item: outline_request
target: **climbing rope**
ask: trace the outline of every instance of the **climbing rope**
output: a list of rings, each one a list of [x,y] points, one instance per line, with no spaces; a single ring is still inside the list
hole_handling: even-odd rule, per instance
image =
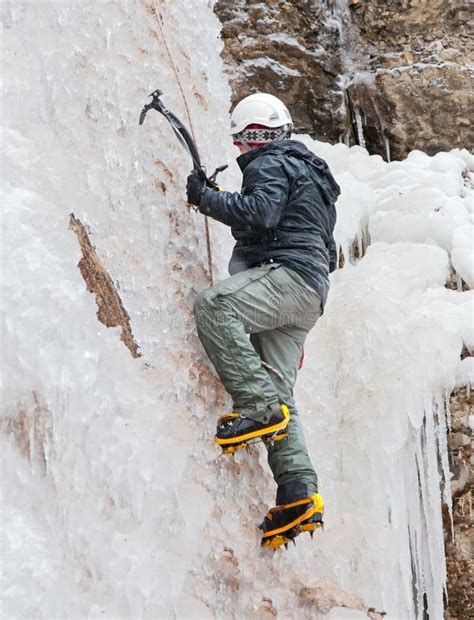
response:
[[[195,142],[195,134],[192,122],[189,108],[182,85],[176,66],[174,62],[165,36],[163,24],[163,18],[157,7],[157,2],[154,0],[154,11],[164,45],[169,61],[171,67],[175,76],[183,101],[188,122],[193,139]],[[212,251],[210,233],[209,219],[206,215],[204,219],[205,227],[205,234],[207,254],[208,264],[208,273],[211,286],[214,284],[213,272],[213,266]]]

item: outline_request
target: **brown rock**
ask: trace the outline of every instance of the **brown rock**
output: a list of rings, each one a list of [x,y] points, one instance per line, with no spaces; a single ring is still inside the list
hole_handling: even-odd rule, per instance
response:
[[[451,524],[447,511],[444,512],[445,532],[446,564],[448,581],[448,597],[449,605],[445,611],[445,620],[461,620],[474,616],[474,602],[471,595],[473,590],[474,582],[474,562],[472,556],[473,526],[472,511],[472,491],[474,484],[473,470],[470,463],[472,459],[472,432],[465,419],[474,414],[474,401],[473,394],[464,386],[455,390],[451,396],[450,402],[451,420],[451,430],[449,437],[450,458],[452,475],[451,486],[453,497],[453,531],[451,531]]]
[[[132,333],[129,316],[123,304],[115,284],[97,254],[96,250],[90,240],[88,232],[80,220],[76,218],[74,214],[70,214],[69,228],[76,233],[82,252],[82,259],[77,263],[89,291],[95,295],[98,307],[97,316],[100,321],[108,327],[120,326],[121,330],[121,339],[128,348],[134,358],[140,357],[139,347]]]
[[[319,5],[311,0],[301,0],[297,2],[260,2],[220,0],[216,6],[216,12],[223,23],[224,56],[232,88],[234,104],[248,94],[260,91],[269,92],[282,98],[291,109],[297,130],[302,133],[310,133],[328,141],[338,142],[347,130],[344,106],[344,93],[339,81],[342,70],[340,54],[340,34],[335,24],[329,23],[327,6],[323,2]]]
[[[361,598],[351,593],[345,592],[339,585],[327,580],[318,580],[314,585],[303,587],[299,593],[299,598],[302,604],[314,606],[320,611],[327,614],[333,607],[344,607],[361,610],[367,609]]]
[[[456,147],[470,147],[474,142],[472,126],[472,74],[468,68],[473,49],[468,0],[350,0],[347,12],[334,3],[299,0],[292,2],[263,2],[219,0],[215,9],[223,24],[224,53],[235,101],[252,92],[267,91],[281,97],[291,109],[297,131],[311,134],[315,138],[334,142],[343,140],[350,144],[364,142],[369,151],[387,157],[389,143],[391,158],[404,158],[410,150],[419,149],[432,153]],[[364,136],[357,134],[356,110],[361,114]]]

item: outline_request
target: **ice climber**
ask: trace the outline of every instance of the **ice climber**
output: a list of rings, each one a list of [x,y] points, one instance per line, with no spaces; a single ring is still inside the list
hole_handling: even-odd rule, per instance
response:
[[[277,484],[276,505],[264,518],[262,544],[275,549],[293,539],[303,531],[313,532],[322,523],[323,501],[317,490],[317,477],[309,457],[293,394],[306,336],[322,313],[329,286],[328,274],[336,268],[337,256],[333,233],[336,218],[335,203],[340,191],[325,162],[316,156],[301,143],[290,139],[293,125],[289,111],[279,98],[263,93],[247,96],[236,106],[231,116],[231,134],[241,153],[237,160],[244,176],[240,194],[222,191],[207,186],[196,173],[188,176],[187,191],[188,201],[199,208],[200,212],[229,226],[236,241],[229,267],[231,277],[199,294],[195,304],[195,315],[199,337],[223,384],[233,399],[233,412],[222,416],[217,425],[216,442],[229,454],[256,440],[264,441],[268,450],[268,461]]]

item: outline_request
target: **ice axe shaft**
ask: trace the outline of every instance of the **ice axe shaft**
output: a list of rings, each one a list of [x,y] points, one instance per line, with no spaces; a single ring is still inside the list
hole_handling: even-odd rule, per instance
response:
[[[208,186],[216,188],[216,178],[218,173],[226,169],[227,165],[218,167],[210,177],[207,176],[205,169],[202,164],[197,147],[190,133],[186,127],[175,114],[168,109],[161,99],[163,92],[157,89],[149,95],[152,99],[150,103],[146,104],[141,111],[139,119],[139,125],[142,125],[149,110],[153,109],[160,113],[167,119],[179,141],[191,157],[193,163],[193,167]]]

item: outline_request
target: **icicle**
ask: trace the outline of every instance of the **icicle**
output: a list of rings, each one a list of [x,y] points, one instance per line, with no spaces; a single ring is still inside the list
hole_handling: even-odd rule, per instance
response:
[[[386,135],[384,131],[383,134],[383,136],[385,145],[386,155],[387,162],[390,163],[391,161],[390,143],[389,140]]]
[[[354,111],[356,123],[357,133],[357,137],[359,145],[365,149],[366,145],[365,139],[363,133],[363,126],[361,114],[359,108],[355,108]]]
[[[454,528],[452,498],[450,484],[451,477],[448,453],[447,436],[449,406],[447,406],[447,399],[440,399],[436,409],[436,434],[438,442],[438,457],[441,467],[443,490],[443,495],[444,501],[448,509],[450,520],[450,527],[452,539],[454,540]]]
[[[380,130],[380,134],[384,144],[385,148],[386,159],[388,163],[391,161],[391,155],[389,139],[388,138],[385,131],[385,125],[381,113],[377,104],[374,98],[370,97],[371,102],[379,124]]]
[[[462,292],[462,280],[459,274],[456,271],[456,282],[457,290],[458,292]]]
[[[357,245],[359,257],[358,255],[359,260],[362,257],[363,253],[363,246],[362,233],[359,233],[357,236]]]
[[[449,406],[450,397],[450,393],[445,393],[445,405],[446,417],[447,431],[451,433],[451,410]]]

